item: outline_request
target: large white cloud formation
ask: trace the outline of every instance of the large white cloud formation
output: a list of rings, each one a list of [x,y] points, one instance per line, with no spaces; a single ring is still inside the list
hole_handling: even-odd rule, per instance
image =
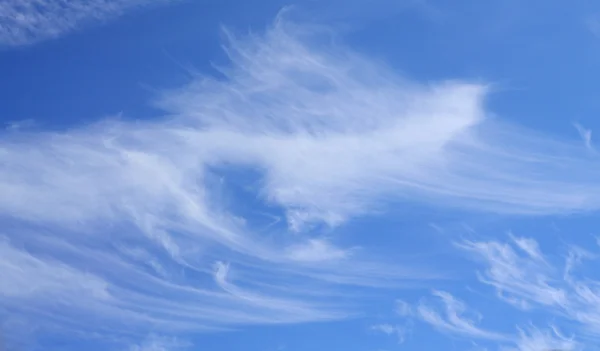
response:
[[[397,201],[412,201],[479,210],[523,214],[588,210],[600,207],[599,167],[583,153],[584,147],[555,140],[513,127],[488,116],[483,104],[490,87],[476,82],[453,81],[419,84],[397,76],[392,69],[336,44],[319,29],[295,25],[280,18],[263,34],[239,38],[229,33],[226,49],[232,62],[221,69],[222,77],[199,76],[180,89],[163,93],[155,104],[165,112],[163,118],[143,121],[111,120],[61,131],[24,131],[3,133],[0,145],[0,213],[3,225],[0,255],[0,302],[9,313],[30,316],[40,326],[110,334],[161,328],[166,332],[218,328],[247,323],[289,323],[343,318],[355,311],[356,304],[335,299],[344,284],[384,288],[409,279],[429,279],[437,276],[416,267],[402,268],[374,261],[359,249],[338,247],[327,237],[290,234],[309,231],[315,225],[337,226],[354,217],[380,211]],[[259,232],[250,219],[236,212],[234,204],[243,198],[224,200],[218,195],[232,169],[247,169],[260,175],[254,194],[262,203],[286,214],[287,226],[274,226],[269,235]],[[106,323],[78,323],[86,315]]]

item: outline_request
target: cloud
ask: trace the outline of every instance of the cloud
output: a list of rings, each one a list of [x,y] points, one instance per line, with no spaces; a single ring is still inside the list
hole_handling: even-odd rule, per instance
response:
[[[439,291],[434,291],[433,294],[441,304],[442,313],[438,313],[438,309],[423,301],[416,307],[417,316],[422,320],[441,332],[466,337],[481,339],[498,340],[506,340],[507,336],[480,328],[476,325],[482,319],[481,315],[473,311],[468,310],[466,305],[447,292]]]
[[[323,228],[339,226],[356,217],[378,213],[397,202],[408,201],[499,213],[544,214],[597,209],[600,205],[599,167],[575,143],[559,141],[489,118],[484,105],[490,86],[476,82],[450,81],[421,84],[397,76],[392,69],[331,41],[327,35],[312,26],[296,25],[281,17],[264,33],[239,38],[228,31],[226,49],[231,63],[221,68],[222,77],[198,76],[182,87],[157,96],[156,107],[164,111],[164,118],[136,121],[113,119],[60,131],[19,130],[3,133],[0,142],[0,213],[4,255],[0,255],[4,281],[0,303],[14,313],[26,314],[34,323],[71,333],[97,332],[110,335],[151,329],[178,332],[219,329],[246,324],[295,323],[338,319],[352,315],[361,308],[360,301],[340,299],[349,286],[384,288],[441,277],[404,257],[394,257],[394,265],[357,245],[346,247],[322,236]],[[443,330],[493,337],[462,315],[461,304],[443,293],[436,294],[446,308],[442,316],[422,305],[420,314]],[[522,300],[539,300],[549,294],[542,281],[537,291],[523,286],[527,274],[499,266],[486,280]],[[285,213],[288,226],[272,225],[267,233],[258,229],[256,219],[240,210],[238,203],[251,200],[274,214]],[[234,179],[239,172],[259,175],[247,181],[252,194],[239,195],[218,179]],[[504,256],[503,247],[490,248],[499,259],[527,260]],[[16,298],[16,294],[26,290],[25,281],[36,281],[33,291]],[[535,246],[524,241],[521,245],[535,255]],[[540,260],[532,260],[531,270],[543,266]],[[561,302],[559,293],[545,303]],[[504,279],[515,276],[517,284]]]
[[[302,262],[303,261],[315,262],[333,260],[341,260],[346,258],[351,253],[347,250],[342,250],[333,246],[324,240],[322,239],[311,239],[304,243],[292,246],[288,248],[288,256],[293,260]]]
[[[138,6],[160,3],[169,0],[5,0],[0,3],[0,45],[16,46],[30,44],[47,39],[55,38],[76,30],[81,27],[89,24],[113,19]]]
[[[515,342],[516,346],[515,348],[503,348],[503,350],[526,351],[553,350],[572,351],[581,349],[581,345],[571,338],[568,338],[561,334],[559,330],[554,327],[547,331],[544,331],[532,326],[525,330],[520,328],[518,332],[518,337]]]
[[[402,300],[398,299],[395,302],[395,312],[400,316],[406,317],[410,316],[414,313],[413,308],[410,304]]]
[[[483,259],[489,268],[479,277],[481,281],[496,288],[499,296],[504,300],[521,308],[528,308],[532,302],[550,306],[565,306],[567,299],[566,293],[561,286],[554,284],[554,280],[550,278],[556,271],[545,263],[537,247],[537,242],[531,239],[519,238],[511,237],[514,246],[508,243],[492,242],[466,242],[459,244],[460,248],[476,254]],[[520,251],[516,251],[517,247]]]
[[[538,328],[532,324],[522,327],[516,326],[516,335],[507,333],[500,333],[479,327],[483,317],[477,312],[468,307],[464,302],[457,299],[449,293],[435,290],[433,294],[439,304],[435,307],[429,299],[423,299],[414,307],[404,303],[402,309],[398,314],[405,318],[414,317],[430,325],[441,333],[454,336],[458,336],[470,341],[473,345],[473,350],[486,350],[494,344],[494,348],[506,351],[572,350],[580,350],[582,345],[572,337],[568,337],[561,333],[557,327],[553,326],[546,330]],[[391,324],[383,324],[372,327],[389,335],[396,332],[395,326]],[[414,309],[415,313],[406,313],[405,311]]]
[[[487,117],[484,105],[490,86],[474,82],[449,81],[420,85],[399,77],[390,69],[344,49],[305,46],[317,32],[280,20],[265,37],[256,37],[243,41],[230,36],[232,44],[228,52],[235,66],[223,70],[230,80],[198,79],[178,91],[165,94],[159,106],[179,117],[180,123],[195,123],[211,132],[187,131],[189,139],[200,140],[197,147],[209,148],[214,162],[229,162],[250,165],[265,172],[263,192],[265,199],[286,208],[288,223],[297,231],[308,223],[324,221],[331,225],[338,225],[350,217],[379,210],[383,201],[412,200],[507,213],[543,214],[596,209],[600,203],[591,194],[599,192],[597,181],[590,175],[599,172],[577,143],[559,141]],[[233,140],[226,145],[207,140]]]
[[[592,150],[593,150],[592,139],[592,131],[589,129],[584,128],[583,126],[578,123],[575,123],[574,125],[582,139],[587,149]]]
[[[592,34],[595,36],[600,37],[600,14],[596,13],[587,17],[584,22],[586,26],[590,32]]]
[[[160,337],[155,335],[152,335],[138,345],[131,345],[127,351],[167,351],[184,350],[188,349],[191,345],[189,343],[173,338]]]
[[[0,280],[11,283],[0,286],[0,296],[6,299],[20,299],[28,297],[35,297],[40,294],[46,295],[54,295],[62,292],[70,294],[92,297],[99,299],[106,299],[110,297],[106,282],[98,278],[59,262],[37,258],[12,246],[5,240],[0,240],[0,254],[2,258],[0,262]],[[30,277],[39,278],[31,281]]]
[[[380,324],[371,326],[371,330],[385,334],[389,336],[395,336],[399,344],[404,343],[406,336],[406,334],[410,332],[410,328],[407,326],[396,325],[386,324]]]
[[[600,336],[600,309],[597,304],[600,302],[599,281],[587,277],[579,277],[577,273],[577,267],[587,259],[595,259],[596,255],[586,250],[576,247],[572,247],[566,256],[564,265],[551,265],[540,251],[533,255],[526,250],[518,251],[520,242],[525,239],[511,237],[511,241],[506,243],[496,241],[480,242],[464,242],[458,246],[471,253],[485,265],[486,269],[478,274],[480,281],[495,288],[501,299],[521,309],[537,309],[575,323],[581,327],[585,333],[596,336]],[[526,240],[537,248],[537,243],[531,238]]]

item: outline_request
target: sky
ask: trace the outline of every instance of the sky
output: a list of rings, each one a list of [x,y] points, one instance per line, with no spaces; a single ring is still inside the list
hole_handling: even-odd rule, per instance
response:
[[[358,0],[0,0],[0,350],[221,351],[383,351],[406,350],[499,351],[600,350],[600,156],[593,136],[600,125],[597,83],[600,79],[600,4],[592,1]]]

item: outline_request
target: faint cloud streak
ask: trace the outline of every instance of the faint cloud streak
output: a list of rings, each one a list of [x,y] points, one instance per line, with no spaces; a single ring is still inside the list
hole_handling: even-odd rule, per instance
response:
[[[56,38],[76,30],[80,27],[94,23],[110,20],[120,16],[125,12],[140,6],[167,2],[171,0],[2,0],[0,4],[0,45],[16,46],[30,44],[48,39]]]
[[[434,291],[433,294],[441,304],[442,313],[439,313],[436,308],[423,301],[416,307],[417,314],[419,318],[441,332],[473,338],[502,341],[507,339],[507,336],[494,332],[485,330],[475,325],[480,321],[482,316],[474,311],[468,310],[466,305],[447,292],[439,291]]]

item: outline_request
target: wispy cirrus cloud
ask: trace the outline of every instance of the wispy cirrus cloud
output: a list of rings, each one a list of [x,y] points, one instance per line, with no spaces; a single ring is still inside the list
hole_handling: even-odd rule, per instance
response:
[[[189,343],[178,340],[174,338],[169,338],[152,335],[145,340],[139,344],[132,345],[127,351],[174,351],[178,350],[180,351],[187,350],[191,346]]]
[[[400,345],[405,341],[407,334],[410,333],[410,326],[406,325],[379,324],[370,327],[371,330],[377,332],[382,333],[386,335],[395,337]]]
[[[557,350],[569,351],[581,349],[583,344],[577,341],[572,336],[565,336],[555,325],[545,329],[541,329],[529,323],[526,327],[515,324],[514,329],[509,332],[500,332],[480,327],[484,317],[478,312],[448,292],[438,291],[433,291],[432,295],[438,303],[434,305],[430,298],[424,298],[418,303],[414,305],[403,303],[398,315],[410,321],[414,318],[431,326],[441,333],[471,341],[475,345],[474,350],[498,349],[505,351],[524,351]],[[383,324],[376,326],[379,330],[388,334],[393,334],[396,330],[393,324]]]
[[[55,38],[73,31],[81,27],[94,23],[113,19],[136,7],[166,2],[170,0],[2,0],[0,4],[0,45],[6,45],[13,46],[30,44],[43,40]]]
[[[429,324],[436,329],[442,332],[471,338],[502,341],[509,338],[505,335],[483,329],[476,324],[481,323],[482,315],[472,310],[468,309],[466,305],[449,293],[441,291],[434,291],[433,295],[441,304],[441,308],[433,307],[430,303],[423,301],[416,307],[416,314],[419,319]]]
[[[574,126],[580,135],[587,149],[593,150],[592,139],[592,133],[591,129],[588,129],[578,123],[575,123]]]
[[[295,27],[288,23],[279,23],[276,30],[267,34],[269,46],[260,37],[243,42],[231,37],[235,47],[229,53],[236,69],[226,69],[224,73],[235,79],[235,91],[240,95],[228,94],[231,84],[209,79],[198,79],[177,92],[165,94],[159,106],[185,119],[193,117],[198,124],[210,129],[214,138],[238,140],[235,145],[247,145],[242,151],[232,144],[212,150],[236,161],[266,169],[263,191],[265,198],[286,208],[288,221],[293,229],[314,221],[337,225],[350,216],[371,212],[379,206],[383,197],[388,201],[408,199],[446,205],[521,214],[546,214],[596,209],[600,204],[589,194],[600,191],[592,175],[598,172],[576,142],[563,142],[487,118],[483,101],[490,88],[483,84],[453,81],[422,85],[398,77],[389,69],[358,55],[340,50],[313,52],[290,36],[290,31],[310,38],[310,29]],[[288,54],[298,50],[296,57]],[[567,167],[575,172],[563,172]],[[264,153],[265,147],[273,151]]]
[[[502,350],[510,351],[528,351],[551,350],[573,351],[582,349],[582,345],[576,341],[571,337],[564,336],[556,327],[552,327],[548,330],[542,330],[531,326],[525,329],[519,328],[514,347],[503,347]]]
[[[560,287],[552,277],[561,273],[546,263],[538,249],[537,242],[532,239],[511,236],[512,244],[494,241],[488,242],[466,242],[458,244],[459,247],[469,252],[475,253],[487,263],[489,268],[480,275],[480,280],[495,287],[500,298],[520,308],[526,309],[530,307],[532,302],[539,303],[550,306],[564,306],[567,302],[566,292]]]
[[[576,247],[570,248],[562,265],[552,264],[539,251],[534,255],[520,247],[518,243],[525,239],[512,237],[510,242],[491,241],[485,242],[466,242],[459,245],[482,261],[486,269],[478,274],[480,281],[495,288],[500,298],[518,308],[527,310],[538,309],[577,324],[583,333],[597,337],[600,335],[600,309],[598,305],[600,298],[600,282],[589,277],[581,277],[577,274],[578,266],[583,264],[587,260],[594,260],[597,255],[592,252]],[[530,243],[538,245],[533,239],[526,239]]]
[[[109,334],[160,328],[166,332],[225,328],[245,324],[292,323],[338,319],[354,314],[360,301],[342,302],[343,287],[384,288],[412,281],[441,277],[414,264],[401,266],[402,257],[395,257],[395,265],[376,260],[357,246],[336,245],[335,238],[320,236],[319,226],[336,227],[355,217],[380,211],[394,201],[418,201],[437,205],[507,213],[530,214],[591,210],[600,207],[600,168],[582,153],[577,143],[559,141],[488,118],[483,104],[490,87],[482,83],[454,81],[420,84],[397,76],[394,71],[347,48],[329,43],[329,38],[315,28],[293,24],[281,17],[263,34],[240,38],[228,33],[227,52],[232,62],[221,70],[225,78],[194,77],[188,85],[162,94],[155,104],[164,111],[164,118],[139,122],[112,119],[63,131],[25,131],[6,133],[0,141],[0,208],[3,224],[0,279],[13,287],[2,287],[1,305],[42,325]],[[234,202],[220,198],[234,172],[240,169],[258,173],[259,182],[251,182],[252,197],[261,206],[286,215],[287,226],[273,226],[268,233],[258,231],[254,218],[239,211]],[[444,294],[437,295],[446,305],[445,317],[423,307],[421,313],[444,329],[487,335],[462,317],[461,305]],[[91,316],[106,323],[85,323],[82,316]],[[527,290],[516,284],[514,294]],[[38,281],[33,289],[23,281]],[[535,246],[522,242],[533,254]]]
[[[252,218],[242,218],[219,199],[219,192],[227,183],[214,182],[215,178],[228,179],[228,148],[238,142],[237,137],[249,138],[247,147],[258,152],[253,140],[267,131],[257,130],[255,135],[236,132],[235,123],[230,131],[221,129],[210,131],[199,125],[201,119],[191,116],[166,117],[159,122],[133,123],[112,120],[60,132],[16,131],[5,133],[0,146],[2,162],[0,213],[3,224],[0,261],[2,286],[0,303],[11,314],[23,316],[42,330],[62,331],[71,335],[100,334],[111,336],[135,333],[160,327],[165,333],[220,329],[245,324],[292,323],[338,319],[352,314],[358,305],[339,301],[342,287],[352,285],[372,288],[398,285],[405,281],[436,278],[436,274],[415,267],[403,268],[377,262],[356,251],[356,247],[342,248],[329,238],[288,235],[288,227],[274,226],[268,234],[252,225]],[[275,45],[277,35],[285,35],[296,43],[287,54],[310,55],[314,49],[280,28],[275,28],[259,41],[266,47]],[[233,164],[251,168],[242,155],[233,150]],[[229,77],[232,89],[247,78],[234,76]],[[235,42],[232,37],[231,54],[245,45],[245,41]],[[273,78],[260,67],[251,68],[268,80]],[[223,92],[226,99],[239,96],[232,90]],[[85,323],[86,315],[104,323]],[[280,67],[273,67],[272,74],[287,73]],[[257,98],[255,107],[270,109]],[[259,198],[263,206],[269,205],[267,199]],[[253,100],[253,91],[244,92]],[[205,80],[208,85],[218,81]]]

